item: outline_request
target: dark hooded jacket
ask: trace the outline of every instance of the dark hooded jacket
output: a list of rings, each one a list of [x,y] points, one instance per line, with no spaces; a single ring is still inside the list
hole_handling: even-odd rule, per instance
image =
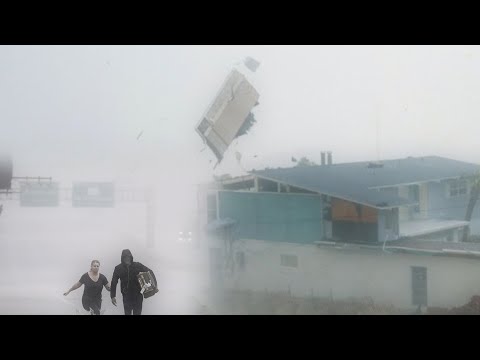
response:
[[[157,282],[154,273],[148,268],[142,264],[138,262],[133,262],[133,256],[130,250],[126,249],[122,251],[121,259],[121,263],[115,267],[112,278],[111,287],[111,298],[116,297],[116,291],[118,280],[120,280],[120,288],[122,295],[140,293],[141,289],[140,285],[138,281],[137,276],[140,272],[145,272],[150,271],[156,283]],[[129,257],[131,261],[131,265],[127,265],[125,261]]]

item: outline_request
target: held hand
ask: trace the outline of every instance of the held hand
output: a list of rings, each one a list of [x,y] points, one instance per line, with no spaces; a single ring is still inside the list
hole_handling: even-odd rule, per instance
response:
[[[111,298],[112,304],[115,306],[117,306],[116,298],[114,297],[115,298]]]

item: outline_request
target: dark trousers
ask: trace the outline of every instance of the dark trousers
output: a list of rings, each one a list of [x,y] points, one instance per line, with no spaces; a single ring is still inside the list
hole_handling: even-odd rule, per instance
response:
[[[141,315],[142,309],[143,299],[143,295],[140,293],[128,293],[123,295],[123,303],[124,307],[125,315],[137,315]]]
[[[90,311],[92,310],[95,315],[100,315],[100,312],[102,300],[101,298],[92,298],[84,295],[83,297],[82,295],[82,304],[83,306],[86,311]]]

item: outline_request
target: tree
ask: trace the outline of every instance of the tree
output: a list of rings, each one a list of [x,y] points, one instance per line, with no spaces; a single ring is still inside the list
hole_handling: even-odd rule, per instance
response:
[[[306,157],[303,157],[298,161],[296,166],[299,167],[311,166],[315,166],[318,165],[314,162],[310,160]]]
[[[473,213],[475,207],[480,194],[480,171],[472,178],[472,184],[471,188],[469,201],[467,206],[465,220],[466,221],[470,222],[472,217]],[[463,233],[463,242],[467,241],[470,234],[470,227],[468,224]]]

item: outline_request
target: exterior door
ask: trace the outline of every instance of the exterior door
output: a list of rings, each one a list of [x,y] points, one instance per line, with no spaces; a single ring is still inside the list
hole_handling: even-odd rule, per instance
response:
[[[411,267],[412,283],[412,304],[418,306],[427,306],[427,267],[417,267],[413,266],[415,267]]]

